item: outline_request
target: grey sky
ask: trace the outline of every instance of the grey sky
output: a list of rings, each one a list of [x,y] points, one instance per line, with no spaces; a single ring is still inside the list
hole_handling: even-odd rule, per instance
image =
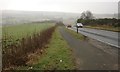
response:
[[[106,14],[111,14],[118,13],[118,1],[120,0],[0,0],[0,9],[5,10],[17,10],[32,11],[50,11],[65,12],[80,13],[84,11],[89,10],[93,12],[93,13]]]

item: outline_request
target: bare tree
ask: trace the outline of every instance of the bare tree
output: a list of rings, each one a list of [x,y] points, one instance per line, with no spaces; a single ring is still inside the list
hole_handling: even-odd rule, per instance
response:
[[[81,13],[81,17],[79,18],[84,19],[85,19],[86,16],[85,11]]]
[[[79,18],[84,19],[93,19],[94,17],[92,13],[93,12],[87,11],[85,11],[81,13],[81,17]]]

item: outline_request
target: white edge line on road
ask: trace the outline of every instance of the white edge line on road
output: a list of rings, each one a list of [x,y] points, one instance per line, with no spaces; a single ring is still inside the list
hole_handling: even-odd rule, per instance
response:
[[[94,39],[104,43],[108,44],[112,46],[114,46],[118,48],[120,48],[120,46],[119,45],[115,45],[108,42],[103,41],[99,39]],[[75,30],[71,28],[67,28],[73,30],[74,32]],[[85,36],[89,37],[86,35],[85,35]],[[78,32],[80,32],[79,30]],[[90,38],[91,38],[91,37],[90,36]],[[93,39],[93,38],[92,37],[92,39]]]

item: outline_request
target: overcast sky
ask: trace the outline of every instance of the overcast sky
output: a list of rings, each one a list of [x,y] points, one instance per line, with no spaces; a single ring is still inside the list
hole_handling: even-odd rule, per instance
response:
[[[101,14],[111,14],[118,13],[118,1],[120,0],[0,0],[0,11],[1,9],[4,10],[17,10],[32,11],[49,11],[64,12],[79,13],[83,12],[84,11],[89,10],[94,13]]]

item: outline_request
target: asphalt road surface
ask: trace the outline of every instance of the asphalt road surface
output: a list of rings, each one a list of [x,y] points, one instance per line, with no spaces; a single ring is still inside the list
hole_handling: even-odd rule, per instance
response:
[[[78,29],[79,33],[80,33],[86,36],[97,40],[108,44],[116,47],[120,48],[119,44],[118,46],[118,41],[120,41],[120,38],[119,40],[118,36],[120,33],[119,32],[115,32],[103,30],[92,29],[88,28],[80,28]],[[72,27],[71,29],[75,31],[76,31],[76,27]]]
[[[60,32],[63,37],[68,43],[72,49],[73,50],[73,54],[75,57],[77,68],[79,70],[118,70],[118,57],[113,55],[111,55],[103,51],[98,48],[97,48],[86,41],[82,41],[79,39],[77,39],[70,34],[70,33],[65,31],[64,28],[60,28]]]

